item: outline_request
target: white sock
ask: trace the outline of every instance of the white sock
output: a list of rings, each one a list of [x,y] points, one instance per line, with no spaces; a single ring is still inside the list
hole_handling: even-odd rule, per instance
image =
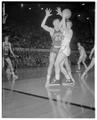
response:
[[[55,76],[56,80],[59,80],[60,78],[60,76],[58,74]]]
[[[50,75],[47,75],[47,81],[48,83],[50,79]]]

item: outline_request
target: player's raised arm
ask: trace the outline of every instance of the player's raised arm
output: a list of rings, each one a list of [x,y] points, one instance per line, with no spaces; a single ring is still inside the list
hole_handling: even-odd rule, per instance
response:
[[[72,23],[73,22],[69,21],[67,23],[67,28],[64,35],[65,36],[63,40],[62,39],[61,48],[62,49],[66,48],[64,47],[67,46],[69,44],[72,38],[73,34],[73,30],[71,29],[72,25]]]
[[[47,8],[46,11],[45,9],[46,14],[42,22],[41,27],[45,30],[49,32],[50,32],[54,29],[50,27],[49,28],[46,24],[46,22],[48,18],[49,17],[53,14],[51,14],[52,10]]]

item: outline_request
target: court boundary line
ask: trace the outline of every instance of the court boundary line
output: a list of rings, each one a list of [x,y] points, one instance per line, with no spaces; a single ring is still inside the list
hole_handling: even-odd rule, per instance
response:
[[[35,97],[44,99],[49,100],[49,98],[47,97],[42,96],[29,93],[23,92],[24,91],[13,90],[6,88],[2,88],[3,90],[10,91],[22,94]],[[65,104],[69,104],[75,106],[84,108],[95,111],[95,107],[92,107],[88,106],[75,103],[66,101]],[[53,101],[58,101],[55,99],[53,99]]]

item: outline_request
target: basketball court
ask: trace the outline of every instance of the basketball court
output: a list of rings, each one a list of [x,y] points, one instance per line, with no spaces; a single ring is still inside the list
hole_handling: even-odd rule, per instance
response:
[[[85,80],[82,81],[80,77],[82,73],[84,68],[83,67],[81,72],[76,72],[77,66],[72,65],[72,73],[75,79],[75,86],[62,86],[64,85],[56,86],[51,86],[45,89],[46,75],[47,68],[39,68],[21,69],[17,70],[17,73],[19,77],[20,78],[16,80],[14,85],[12,86],[12,83],[11,86],[4,75],[3,78],[3,88],[2,92],[3,92],[2,96],[3,102],[2,100],[3,106],[3,113],[2,113],[4,118],[95,118],[95,96],[94,89],[95,91],[94,84],[94,68],[90,71],[89,72],[85,79]],[[63,76],[61,79],[61,81],[65,80]],[[13,90],[10,88],[13,87]]]

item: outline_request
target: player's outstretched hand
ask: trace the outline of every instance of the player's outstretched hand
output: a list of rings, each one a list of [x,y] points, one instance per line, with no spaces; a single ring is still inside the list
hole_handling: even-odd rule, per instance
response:
[[[48,17],[52,15],[51,13],[53,11],[49,8],[50,9],[46,8],[45,10],[47,18]]]

